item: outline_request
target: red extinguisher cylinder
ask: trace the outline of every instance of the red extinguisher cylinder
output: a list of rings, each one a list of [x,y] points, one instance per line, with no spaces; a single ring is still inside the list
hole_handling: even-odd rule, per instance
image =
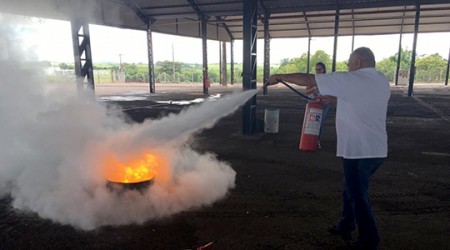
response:
[[[317,148],[323,114],[324,105],[320,102],[311,102],[306,105],[304,118],[301,135],[300,139],[299,150],[305,152],[313,152],[317,151]]]

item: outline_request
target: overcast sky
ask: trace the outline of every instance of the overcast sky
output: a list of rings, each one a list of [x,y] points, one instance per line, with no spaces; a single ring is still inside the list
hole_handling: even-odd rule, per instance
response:
[[[126,63],[148,63],[146,33],[141,31],[123,29],[94,25],[90,25],[93,63],[108,62],[119,62],[119,54],[122,54],[122,61]],[[25,29],[22,36],[27,47],[31,47],[39,59],[60,62],[73,62],[70,22],[46,19],[40,22],[36,20],[30,21],[30,29]],[[187,63],[202,63],[202,57],[201,39],[153,33],[154,62],[166,60],[172,60],[172,46],[175,61],[181,61]],[[355,36],[355,48],[362,46],[370,47],[374,51],[377,62],[398,52],[399,35],[385,35],[383,36]],[[302,54],[307,52],[307,39],[271,39],[271,64],[278,64],[281,59],[298,57]],[[426,33],[418,35],[417,56],[438,53],[445,58],[448,58],[450,43],[450,33]],[[311,45],[311,54],[318,50],[323,50],[332,56],[333,50],[333,37],[313,38]],[[337,61],[347,60],[348,56],[351,51],[351,37],[339,37],[338,44]],[[208,63],[219,63],[219,43],[215,41],[208,41]],[[235,62],[242,63],[242,42],[238,40],[235,43],[235,51],[234,56]],[[413,34],[405,34],[402,43],[403,48],[412,49]],[[263,63],[263,40],[258,42],[258,63]],[[228,59],[230,54],[228,49]]]

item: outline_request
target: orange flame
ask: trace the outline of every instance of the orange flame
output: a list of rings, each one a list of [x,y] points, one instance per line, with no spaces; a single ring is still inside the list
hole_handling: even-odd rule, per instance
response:
[[[142,157],[138,159],[133,159],[126,162],[122,162],[118,160],[116,156],[110,155],[106,158],[104,163],[105,169],[105,178],[111,182],[126,183],[136,183],[150,180],[154,178],[158,171],[164,164],[163,158],[150,153],[147,153]]]

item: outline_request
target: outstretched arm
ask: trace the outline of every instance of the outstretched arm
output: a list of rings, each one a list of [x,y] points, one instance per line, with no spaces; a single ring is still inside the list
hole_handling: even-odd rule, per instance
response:
[[[299,73],[292,73],[290,74],[275,74],[271,76],[270,75],[269,81],[266,85],[273,85],[277,84],[281,81],[289,82],[295,84],[299,86],[306,86],[306,93],[310,94],[311,93],[317,92],[317,84],[315,78],[313,74]]]

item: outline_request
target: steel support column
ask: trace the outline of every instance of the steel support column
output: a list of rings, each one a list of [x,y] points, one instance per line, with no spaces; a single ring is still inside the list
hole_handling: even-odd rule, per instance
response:
[[[403,15],[400,32],[399,45],[398,56],[397,60],[397,64],[395,80],[395,85],[398,85],[398,81],[400,68],[401,59],[402,45],[402,41],[403,31],[404,23],[406,12],[406,7],[405,5]]]
[[[450,66],[450,49],[449,47],[449,52],[447,64],[446,73],[445,85],[448,85],[449,76]]]
[[[227,86],[227,80],[228,82],[227,75],[227,61],[226,56],[227,58],[226,46],[226,42],[222,41],[224,42],[218,42],[222,44],[221,49],[221,71],[220,69],[221,75],[221,85],[223,86]]]
[[[312,36],[310,27],[307,16],[305,11],[303,11],[303,14],[305,21],[308,33],[308,44],[307,61],[307,73],[310,73],[310,56],[311,58],[310,49]]]
[[[415,62],[416,52],[417,38],[419,26],[420,16],[420,4],[416,4],[416,10],[415,19],[414,32],[413,45],[411,59],[410,76],[409,81],[408,92],[408,96],[413,96],[413,87],[415,75]]]
[[[270,44],[269,25],[269,20],[270,16],[265,14],[264,19],[264,76],[263,83],[264,83],[268,82],[270,75]],[[264,88],[263,95],[267,94],[267,88]]]
[[[403,34],[401,33],[400,32],[399,45],[397,61],[396,73],[395,80],[395,85],[398,85],[399,74],[400,68],[401,59],[402,45],[402,38]]]
[[[230,60],[230,82],[232,86],[234,83],[234,38],[231,32],[226,24],[224,23],[222,18],[217,16],[216,15],[216,20],[220,22],[222,26],[228,34],[230,38]],[[225,71],[227,70],[227,66],[225,66]]]
[[[337,46],[338,35],[339,25],[339,15],[340,11],[338,6],[336,6],[335,22],[334,33],[334,42],[333,55],[332,68],[332,72],[335,72],[336,70],[336,64]]]
[[[223,63],[222,58],[223,60],[222,51],[222,43],[219,39],[218,43],[219,47],[219,84],[222,85],[223,72],[222,71],[223,67]],[[216,36],[219,37],[219,23],[216,23]]]
[[[187,0],[191,7],[196,13],[198,17],[201,22],[201,29],[203,60],[203,92],[204,94],[208,94],[208,89],[210,84],[210,80],[208,74],[207,53],[207,22],[210,16],[206,16],[201,10],[199,6],[196,1],[197,0]]]
[[[150,93],[155,93],[155,80],[154,67],[153,52],[152,33],[152,26],[153,20],[152,20],[148,22],[147,27],[147,37],[148,55],[148,59],[149,79],[149,83]]]
[[[230,79],[231,85],[234,85],[234,72],[235,74],[234,67],[234,39],[232,39],[230,43],[230,74]]]
[[[208,90],[210,82],[208,75],[208,70],[207,51],[207,19],[204,15],[201,19],[201,28],[202,44],[203,64],[203,92],[204,94],[208,94]]]
[[[311,53],[310,55],[311,43],[311,38],[309,35],[308,40],[308,44],[307,59],[307,72],[309,75],[310,71],[310,61]]]
[[[352,37],[351,50],[353,53],[354,49],[354,44],[355,36],[353,33]]]
[[[89,23],[81,22],[77,20],[72,20],[71,23],[72,37],[74,57],[77,88],[79,94],[83,93],[85,89],[85,80],[86,78],[87,87],[94,91],[95,89],[93,71],[93,67],[91,49],[89,29]]]
[[[242,72],[243,80],[243,90],[256,89],[256,65],[257,61],[256,59],[257,37],[257,0],[247,0],[243,2],[243,74]],[[245,103],[242,111],[243,123],[243,134],[250,135],[255,131],[256,109],[256,95]]]

